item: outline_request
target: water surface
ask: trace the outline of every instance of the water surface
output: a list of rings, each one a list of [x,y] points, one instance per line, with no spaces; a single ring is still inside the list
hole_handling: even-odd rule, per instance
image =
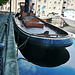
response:
[[[36,65],[28,61],[22,59],[18,60],[19,70],[20,75],[75,75],[75,40],[73,40],[73,42],[72,46],[70,46],[66,48],[68,52],[70,57],[69,57],[68,61],[58,66],[54,67],[44,67]],[[24,58],[20,52],[19,53],[18,58]],[[66,57],[67,59],[67,57],[63,55],[65,59]],[[56,60],[55,64],[57,62]],[[61,59],[61,58],[60,57],[60,59]]]

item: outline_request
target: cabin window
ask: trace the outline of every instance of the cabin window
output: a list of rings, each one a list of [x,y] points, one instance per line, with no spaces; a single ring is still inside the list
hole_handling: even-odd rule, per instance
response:
[[[70,5],[73,6],[73,4]]]
[[[10,10],[10,7],[8,7],[8,10]]]
[[[53,7],[53,9],[56,9],[56,7]]]
[[[38,15],[39,18],[40,16],[40,11],[37,11]]]
[[[59,9],[60,11],[60,8]]]
[[[60,4],[60,2],[57,3]]]
[[[43,7],[46,8],[46,6]]]
[[[38,5],[38,8],[40,8],[40,5]]]
[[[54,5],[55,4],[58,2],[54,1]]]
[[[51,9],[51,7],[48,8]]]
[[[40,9],[37,10],[40,11]]]
[[[44,0],[44,3],[46,3],[46,0]]]
[[[40,7],[38,5],[38,11],[40,11]]]
[[[7,7],[4,8],[7,9]]]
[[[74,18],[74,16],[71,17]]]
[[[45,16],[45,11],[42,11],[42,16]]]
[[[71,4],[68,3],[67,5],[69,6]]]
[[[37,0],[40,2],[41,2],[41,0]]]
[[[51,3],[51,2],[50,1],[50,3]]]
[[[1,10],[4,10],[4,7],[1,7]]]
[[[20,3],[17,4],[20,5]]]
[[[7,3],[10,4],[10,1]]]

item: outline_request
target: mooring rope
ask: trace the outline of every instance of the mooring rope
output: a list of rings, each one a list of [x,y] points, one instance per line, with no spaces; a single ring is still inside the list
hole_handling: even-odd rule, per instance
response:
[[[28,61],[26,58],[19,58],[16,60],[20,60],[20,59]]]
[[[25,58],[18,58],[18,49],[23,49],[26,45],[28,41],[31,36],[32,35],[28,36],[26,40],[18,47],[17,48],[17,57],[18,59],[17,60],[23,59],[24,60],[28,60]],[[18,33],[18,37],[17,41],[19,44],[19,31]]]
[[[23,49],[26,45],[29,39],[29,37],[27,37],[27,39],[19,47],[17,47],[17,57],[18,57],[18,49],[20,48],[20,49]],[[24,58],[19,58],[17,60],[23,59],[23,60],[28,60]],[[22,48],[21,48],[22,47]]]
[[[26,45],[29,39],[29,37],[27,37],[27,39],[18,48],[23,49]],[[23,47],[22,46],[23,46]],[[21,47],[22,47],[22,48]]]
[[[20,45],[19,44],[18,49],[23,49],[26,45],[28,41],[31,36],[32,35],[28,36],[26,40]],[[18,36],[17,43],[19,43],[19,30],[18,32]]]

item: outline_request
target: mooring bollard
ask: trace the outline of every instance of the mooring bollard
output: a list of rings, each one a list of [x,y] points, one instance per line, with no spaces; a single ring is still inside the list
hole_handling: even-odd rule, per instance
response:
[[[3,69],[4,70],[3,60],[3,56],[4,44],[1,44],[0,42],[0,75],[4,75]]]

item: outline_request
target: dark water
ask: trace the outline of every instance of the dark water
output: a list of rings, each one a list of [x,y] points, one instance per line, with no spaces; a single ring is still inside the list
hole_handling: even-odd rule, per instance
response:
[[[58,59],[61,60],[58,62],[62,62],[64,63],[60,65],[55,67],[44,67],[36,65],[28,61],[22,59],[18,60],[19,70],[20,75],[75,75],[75,40],[73,40],[73,42],[72,46],[67,47],[65,51],[66,52],[65,55],[63,50],[63,53],[61,53]],[[24,58],[20,52],[19,53],[18,58]],[[65,63],[63,60],[64,58],[66,61]],[[57,61],[58,60],[54,61],[56,64]],[[49,57],[48,56],[48,58],[49,58]],[[62,58],[61,59],[61,57],[62,57]],[[53,60],[54,60],[54,59],[53,58]]]

